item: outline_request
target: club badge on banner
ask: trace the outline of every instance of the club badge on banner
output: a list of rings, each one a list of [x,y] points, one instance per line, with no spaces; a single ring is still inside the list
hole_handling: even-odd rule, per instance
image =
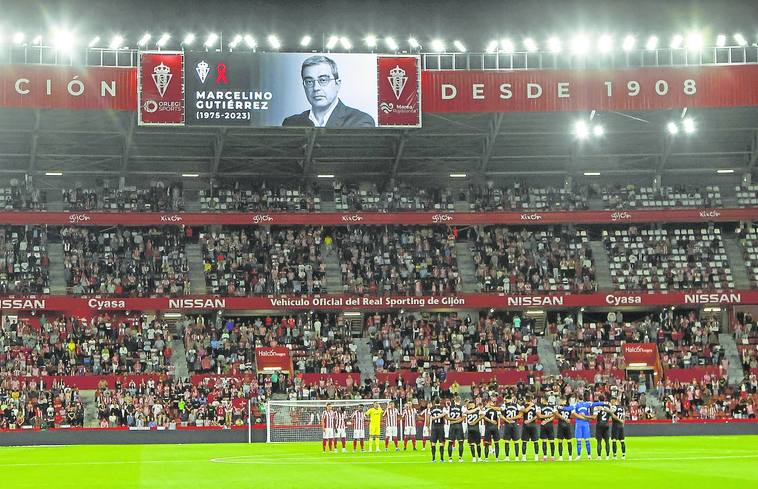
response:
[[[183,54],[179,52],[140,52],[140,58],[138,78],[138,125],[184,125],[185,118],[184,101],[184,69]]]
[[[383,127],[421,127],[421,73],[419,56],[378,56],[377,61],[378,87],[378,115],[379,125]]]

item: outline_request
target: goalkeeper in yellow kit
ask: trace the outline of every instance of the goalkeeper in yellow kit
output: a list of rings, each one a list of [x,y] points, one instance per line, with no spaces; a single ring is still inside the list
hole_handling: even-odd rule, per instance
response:
[[[376,451],[380,452],[381,426],[381,422],[384,411],[380,406],[378,402],[375,402],[371,408],[369,408],[365,415],[370,420],[369,425],[369,452],[372,452],[372,446],[376,443]]]

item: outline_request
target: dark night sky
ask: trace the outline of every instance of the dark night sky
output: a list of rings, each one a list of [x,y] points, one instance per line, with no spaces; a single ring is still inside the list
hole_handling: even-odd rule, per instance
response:
[[[438,35],[450,42],[454,37],[464,40],[472,50],[480,50],[489,39],[509,35],[516,41],[529,34],[542,41],[550,34],[568,36],[577,31],[617,33],[617,38],[629,32],[644,36],[655,33],[664,41],[672,34],[701,27],[709,40],[720,32],[733,33],[739,31],[754,43],[758,36],[758,0],[652,0],[560,1],[534,0],[487,1],[353,0],[312,1],[292,0],[183,0],[62,1],[0,0],[0,27],[6,34],[20,28],[28,33],[47,32],[45,27],[65,23],[72,27],[85,39],[97,34],[106,37],[118,32],[126,35],[130,46],[142,32],[172,32],[175,39],[190,31],[202,35],[212,30],[229,34],[251,31],[259,40],[271,33],[277,33],[287,45],[295,45],[300,35],[307,32],[316,38],[333,33],[348,35],[355,41],[369,31],[381,35],[394,35],[400,41],[413,33],[423,43]]]

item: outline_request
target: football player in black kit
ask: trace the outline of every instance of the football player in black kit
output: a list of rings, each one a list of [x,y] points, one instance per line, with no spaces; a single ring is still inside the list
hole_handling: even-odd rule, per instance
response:
[[[555,461],[555,435],[554,422],[557,410],[554,403],[548,402],[547,404],[543,404],[540,409],[539,419],[541,420],[540,425],[540,437],[542,441],[542,447],[543,461],[547,461],[547,446],[549,440],[551,461]]]
[[[508,399],[501,407],[501,420],[503,420],[503,433],[502,438],[504,442],[505,461],[510,461],[510,446],[513,442],[515,453],[515,461],[519,460],[520,447],[519,445],[520,437],[518,420],[522,417],[520,413],[520,408],[513,393],[511,392]]]
[[[447,419],[450,423],[448,441],[448,460],[451,464],[453,461],[453,451],[456,444],[458,445],[459,463],[463,462],[464,442],[463,422],[464,420],[463,409],[460,397],[456,396],[453,401],[448,410]]]
[[[482,461],[482,456],[481,441],[482,437],[479,426],[479,422],[483,419],[483,415],[479,408],[474,401],[469,401],[467,408],[466,415],[468,442],[472,457],[473,462]]]
[[[596,419],[596,432],[597,452],[598,460],[602,459],[601,458],[602,445],[605,441],[605,448],[606,460],[609,460],[610,456],[610,428],[609,423],[611,419],[611,409],[607,406],[601,406],[597,412]],[[601,402],[606,400],[602,397],[600,397]]]
[[[500,415],[499,410],[494,406],[494,401],[490,399],[488,402],[484,412],[485,430],[484,434],[485,456],[485,462],[489,461],[488,460],[490,449],[490,445],[494,444],[495,461],[498,461],[499,457],[499,428],[498,424]]]
[[[617,441],[619,441],[621,446],[621,456],[622,460],[625,460],[626,449],[625,448],[625,436],[624,431],[625,415],[624,408],[619,403],[617,398],[613,398],[611,401],[611,411],[610,411],[612,419],[611,433],[613,458],[617,459]]]
[[[538,445],[539,437],[539,422],[538,417],[539,413],[539,409],[535,403],[532,394],[527,394],[525,406],[521,410],[523,417],[522,438],[522,461],[526,461],[527,441],[533,442],[534,454],[534,460],[539,461],[539,449]]]
[[[563,447],[565,441],[568,451],[568,460],[572,462],[573,449],[571,419],[571,414],[560,409],[556,409],[555,417],[558,421],[556,438],[558,446],[559,460],[563,462]],[[565,406],[569,405],[568,400],[564,398],[561,402]]]
[[[444,452],[445,436],[444,427],[446,414],[440,404],[440,398],[435,398],[433,405],[430,411],[431,427],[430,437],[432,457],[432,462],[435,462],[437,449],[439,449],[440,457],[440,461],[444,463]]]

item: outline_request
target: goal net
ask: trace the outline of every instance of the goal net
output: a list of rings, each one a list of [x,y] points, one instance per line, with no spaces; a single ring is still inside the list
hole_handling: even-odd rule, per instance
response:
[[[323,437],[323,431],[321,425],[321,416],[330,402],[335,410],[345,407],[348,423],[352,414],[359,409],[367,411],[374,402],[379,402],[381,407],[385,409],[390,399],[357,399],[355,400],[308,400],[286,401],[272,400],[267,403],[266,417],[267,433],[267,442],[321,441]],[[346,426],[346,434],[348,439],[352,439],[353,431],[353,426]],[[366,436],[368,434],[368,419],[365,423]]]

